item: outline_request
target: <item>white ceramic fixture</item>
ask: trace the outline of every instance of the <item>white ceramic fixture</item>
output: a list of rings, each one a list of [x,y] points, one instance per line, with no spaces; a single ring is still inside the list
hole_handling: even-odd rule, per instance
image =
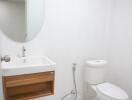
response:
[[[94,60],[90,61],[86,61],[87,67],[86,65],[85,80],[88,84],[88,86],[92,88],[95,92],[96,93],[96,97],[93,98],[93,100],[128,100],[128,96],[126,92],[122,89],[119,87],[112,84],[108,82],[105,82],[105,72],[107,61],[103,60]]]
[[[103,97],[105,98],[106,97],[111,99],[112,100],[127,100],[128,98],[128,96],[124,90],[123,90],[119,87],[107,82],[97,85],[97,89],[99,97],[98,95],[99,98],[100,96],[100,100],[103,100],[102,96]],[[104,99],[106,100],[108,99]]]
[[[107,63],[107,61],[103,60],[92,60],[90,61],[86,61],[87,67],[86,65],[86,70],[84,71],[86,71],[85,75],[86,73],[85,77],[86,75],[85,79],[88,83],[89,84],[95,84],[93,85],[103,83],[105,79],[104,80],[105,76],[104,78],[105,74],[105,67],[107,66],[105,66]]]
[[[3,76],[8,76],[17,75],[24,74],[35,73],[39,72],[54,71],[55,69],[55,67],[56,63],[55,63],[47,57],[43,56],[29,56],[25,57],[20,57],[22,58],[15,57],[11,57],[11,61],[9,62],[2,62],[0,69],[2,70],[0,70]]]
[[[89,60],[91,61],[86,61],[86,62],[89,66],[90,68],[90,66],[93,67],[102,67],[107,64],[107,61],[105,60]]]

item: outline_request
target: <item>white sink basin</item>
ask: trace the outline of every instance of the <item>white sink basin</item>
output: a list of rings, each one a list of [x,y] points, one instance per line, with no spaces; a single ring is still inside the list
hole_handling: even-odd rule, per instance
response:
[[[16,57],[12,57],[10,62],[2,62],[1,67],[2,68],[0,68],[3,75],[4,76],[9,76],[23,74],[35,73],[40,72],[51,71],[55,70],[55,66],[56,64],[51,60],[47,57],[43,56],[27,56],[29,57],[24,57],[20,58]]]

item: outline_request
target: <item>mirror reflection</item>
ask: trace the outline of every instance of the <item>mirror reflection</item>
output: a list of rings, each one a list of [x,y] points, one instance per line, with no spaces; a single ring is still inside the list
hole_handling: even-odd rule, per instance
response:
[[[0,30],[2,30],[5,35],[9,38],[15,41],[20,42],[25,42],[33,39],[41,29],[44,21],[44,1],[42,0],[0,0]]]

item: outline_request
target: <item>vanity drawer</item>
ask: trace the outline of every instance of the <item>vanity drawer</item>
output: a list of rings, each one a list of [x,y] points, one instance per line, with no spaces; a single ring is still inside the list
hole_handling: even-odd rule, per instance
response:
[[[50,72],[45,72],[30,74],[21,75],[13,76],[9,76],[3,77],[3,86],[4,90],[5,100],[27,100],[35,98],[44,96],[53,95],[54,93],[54,80],[55,80],[54,76],[55,72],[53,71],[48,71]]]
[[[28,74],[24,75],[10,76],[4,77],[4,80],[6,87],[10,87],[19,86],[31,84],[39,83],[43,82],[52,81],[54,80],[54,72],[52,71],[48,72],[44,72],[40,73]]]

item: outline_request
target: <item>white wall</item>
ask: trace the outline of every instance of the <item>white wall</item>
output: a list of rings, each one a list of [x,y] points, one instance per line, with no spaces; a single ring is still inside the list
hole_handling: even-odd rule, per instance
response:
[[[42,98],[44,100],[60,100],[60,99],[63,95],[71,90],[73,86],[72,83],[72,72],[71,68],[72,66],[72,62],[76,62],[78,63],[77,70],[77,82],[79,94],[79,99],[77,100],[82,100],[82,76],[82,68],[84,67],[84,63],[86,59],[104,59],[105,57],[105,50],[104,46],[106,45],[104,41],[105,41],[104,32],[105,23],[106,1],[104,0],[46,0],[46,19],[45,24],[43,28],[39,34],[34,40],[30,42],[25,44],[28,54],[29,52],[35,55],[46,55],[51,58],[51,59],[57,63],[56,70],[56,81],[55,96],[52,97]],[[23,44],[16,43],[6,39],[1,33],[2,40],[1,38],[2,46],[2,52],[3,56],[5,54],[16,55],[21,52],[21,47]],[[74,99],[70,98],[66,100],[72,100]]]
[[[110,33],[109,46],[109,59],[110,63],[109,66],[109,81],[113,82],[113,83],[118,85],[127,91],[130,97],[130,100],[132,100],[132,76],[131,78],[132,74],[132,5],[132,1],[130,0],[114,0],[112,1],[111,10],[111,18],[110,20],[111,24],[109,28],[110,28],[109,35]]]

